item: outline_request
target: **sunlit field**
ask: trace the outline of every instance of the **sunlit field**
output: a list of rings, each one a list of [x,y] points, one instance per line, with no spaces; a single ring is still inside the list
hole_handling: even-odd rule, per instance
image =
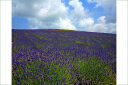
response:
[[[89,32],[76,31],[56,30],[12,30],[12,80],[12,84],[15,85],[116,85],[116,34],[99,33]]]

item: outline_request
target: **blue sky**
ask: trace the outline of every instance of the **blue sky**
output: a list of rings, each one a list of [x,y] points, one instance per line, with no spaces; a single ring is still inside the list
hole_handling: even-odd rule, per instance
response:
[[[89,31],[93,32],[112,33],[116,33],[116,0],[53,0],[13,0],[13,7],[12,28],[15,29],[67,29],[72,30]]]

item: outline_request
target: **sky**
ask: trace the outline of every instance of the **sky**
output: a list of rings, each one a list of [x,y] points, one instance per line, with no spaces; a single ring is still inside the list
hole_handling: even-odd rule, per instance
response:
[[[92,32],[111,33],[116,33],[116,0],[13,0],[12,7],[12,28],[15,29],[66,29],[70,30],[87,31]]]

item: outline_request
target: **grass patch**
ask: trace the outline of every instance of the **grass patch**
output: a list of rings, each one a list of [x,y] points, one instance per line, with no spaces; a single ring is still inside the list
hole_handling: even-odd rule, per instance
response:
[[[82,60],[78,59],[73,62],[72,63],[73,66],[68,66],[59,64],[57,65],[52,62],[43,62],[40,60],[36,61],[38,62],[33,62],[33,60],[31,59],[28,61],[26,61],[26,65],[22,65],[22,64],[17,65],[17,66],[16,70],[13,70],[13,78],[12,82],[13,84],[14,85],[20,84],[21,85],[23,84],[28,85],[39,85],[43,84],[50,85],[65,85],[63,84],[70,85],[77,85],[75,84],[79,82],[79,85],[81,84],[82,85],[115,85],[116,83],[115,75],[111,70],[109,65],[106,65],[102,63],[102,62],[95,58],[89,58],[86,60]],[[71,68],[76,68],[73,70],[71,70]],[[75,76],[74,77],[74,78],[71,77]]]
[[[87,45],[87,43],[85,42],[77,41],[74,43],[79,44]]]
[[[104,48],[110,47],[110,45],[102,44],[101,47]]]
[[[53,40],[45,37],[44,37],[34,34],[33,34],[35,37],[41,40]]]
[[[105,64],[101,63],[102,62],[97,59],[93,58],[90,58],[85,61],[80,60],[76,63],[74,64],[77,65],[78,65],[77,72],[78,70],[79,76],[78,75],[79,82],[85,82],[89,81],[88,84],[91,85],[100,85],[100,83],[103,83],[105,85],[114,85],[116,84],[116,80],[113,75],[114,75],[114,74],[111,69],[109,65],[106,66]]]
[[[70,44],[68,43],[63,43],[59,44],[59,46],[70,46]]]
[[[13,73],[16,73],[12,75],[14,76],[13,77],[12,84],[15,85],[19,85],[17,84],[22,85],[40,85],[44,84],[49,85],[64,85],[64,84],[68,85],[72,85],[71,82],[72,80],[71,73],[70,69],[65,67],[66,66],[61,66],[61,67],[58,65],[56,65],[52,63],[45,63],[38,61],[40,62],[32,62],[31,60],[28,62],[32,64],[27,64],[23,67],[25,68],[23,70],[22,65],[18,65],[17,68],[18,69],[14,71],[13,69]],[[39,67],[40,65],[40,69]]]

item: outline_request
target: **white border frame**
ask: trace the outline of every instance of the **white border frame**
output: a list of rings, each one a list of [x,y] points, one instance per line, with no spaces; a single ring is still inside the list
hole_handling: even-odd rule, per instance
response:
[[[1,79],[0,85],[11,85],[11,80],[12,82],[11,75],[11,66],[12,68],[11,64],[12,66],[11,60],[12,62],[11,53],[11,35],[12,37],[11,32],[11,27],[12,29],[11,21],[12,23],[11,16],[12,18],[11,11],[12,11],[11,9],[12,5],[11,7],[12,4],[11,3],[13,2],[9,1],[0,1],[1,2],[0,5],[1,9],[0,7],[1,11],[0,9],[1,21],[0,19],[1,27],[0,25],[1,29],[0,27],[1,32],[0,34],[1,40],[0,47],[1,45],[0,56],[0,65],[1,69],[0,70],[1,70],[0,77],[0,81]]]
[[[128,6],[128,1],[126,0],[117,0],[117,31],[117,85],[128,85],[128,54],[128,23],[128,9],[127,4]],[[7,85],[11,85],[12,80],[11,79],[11,59],[11,28],[12,28],[11,23],[12,11],[11,9],[12,5],[10,0],[6,0],[4,1],[0,1],[0,7],[1,5],[0,12],[1,19],[0,21],[2,21],[0,25],[1,34],[0,32],[1,41],[0,46],[1,46],[0,55],[0,80],[1,80],[0,84],[2,85],[6,84]]]
[[[128,10],[127,12],[128,8],[127,5],[127,1],[123,1],[119,0],[121,1],[117,1],[117,10],[118,8],[117,13],[117,26],[116,24],[117,28],[117,39],[116,37],[117,41],[117,60],[116,58],[117,62],[117,85],[128,85],[128,62],[127,64],[128,60],[128,53],[127,55],[128,51],[128,40],[127,42],[128,38],[128,33],[127,35],[128,31],[128,25],[127,27],[128,23],[128,16],[127,18],[128,14]]]

